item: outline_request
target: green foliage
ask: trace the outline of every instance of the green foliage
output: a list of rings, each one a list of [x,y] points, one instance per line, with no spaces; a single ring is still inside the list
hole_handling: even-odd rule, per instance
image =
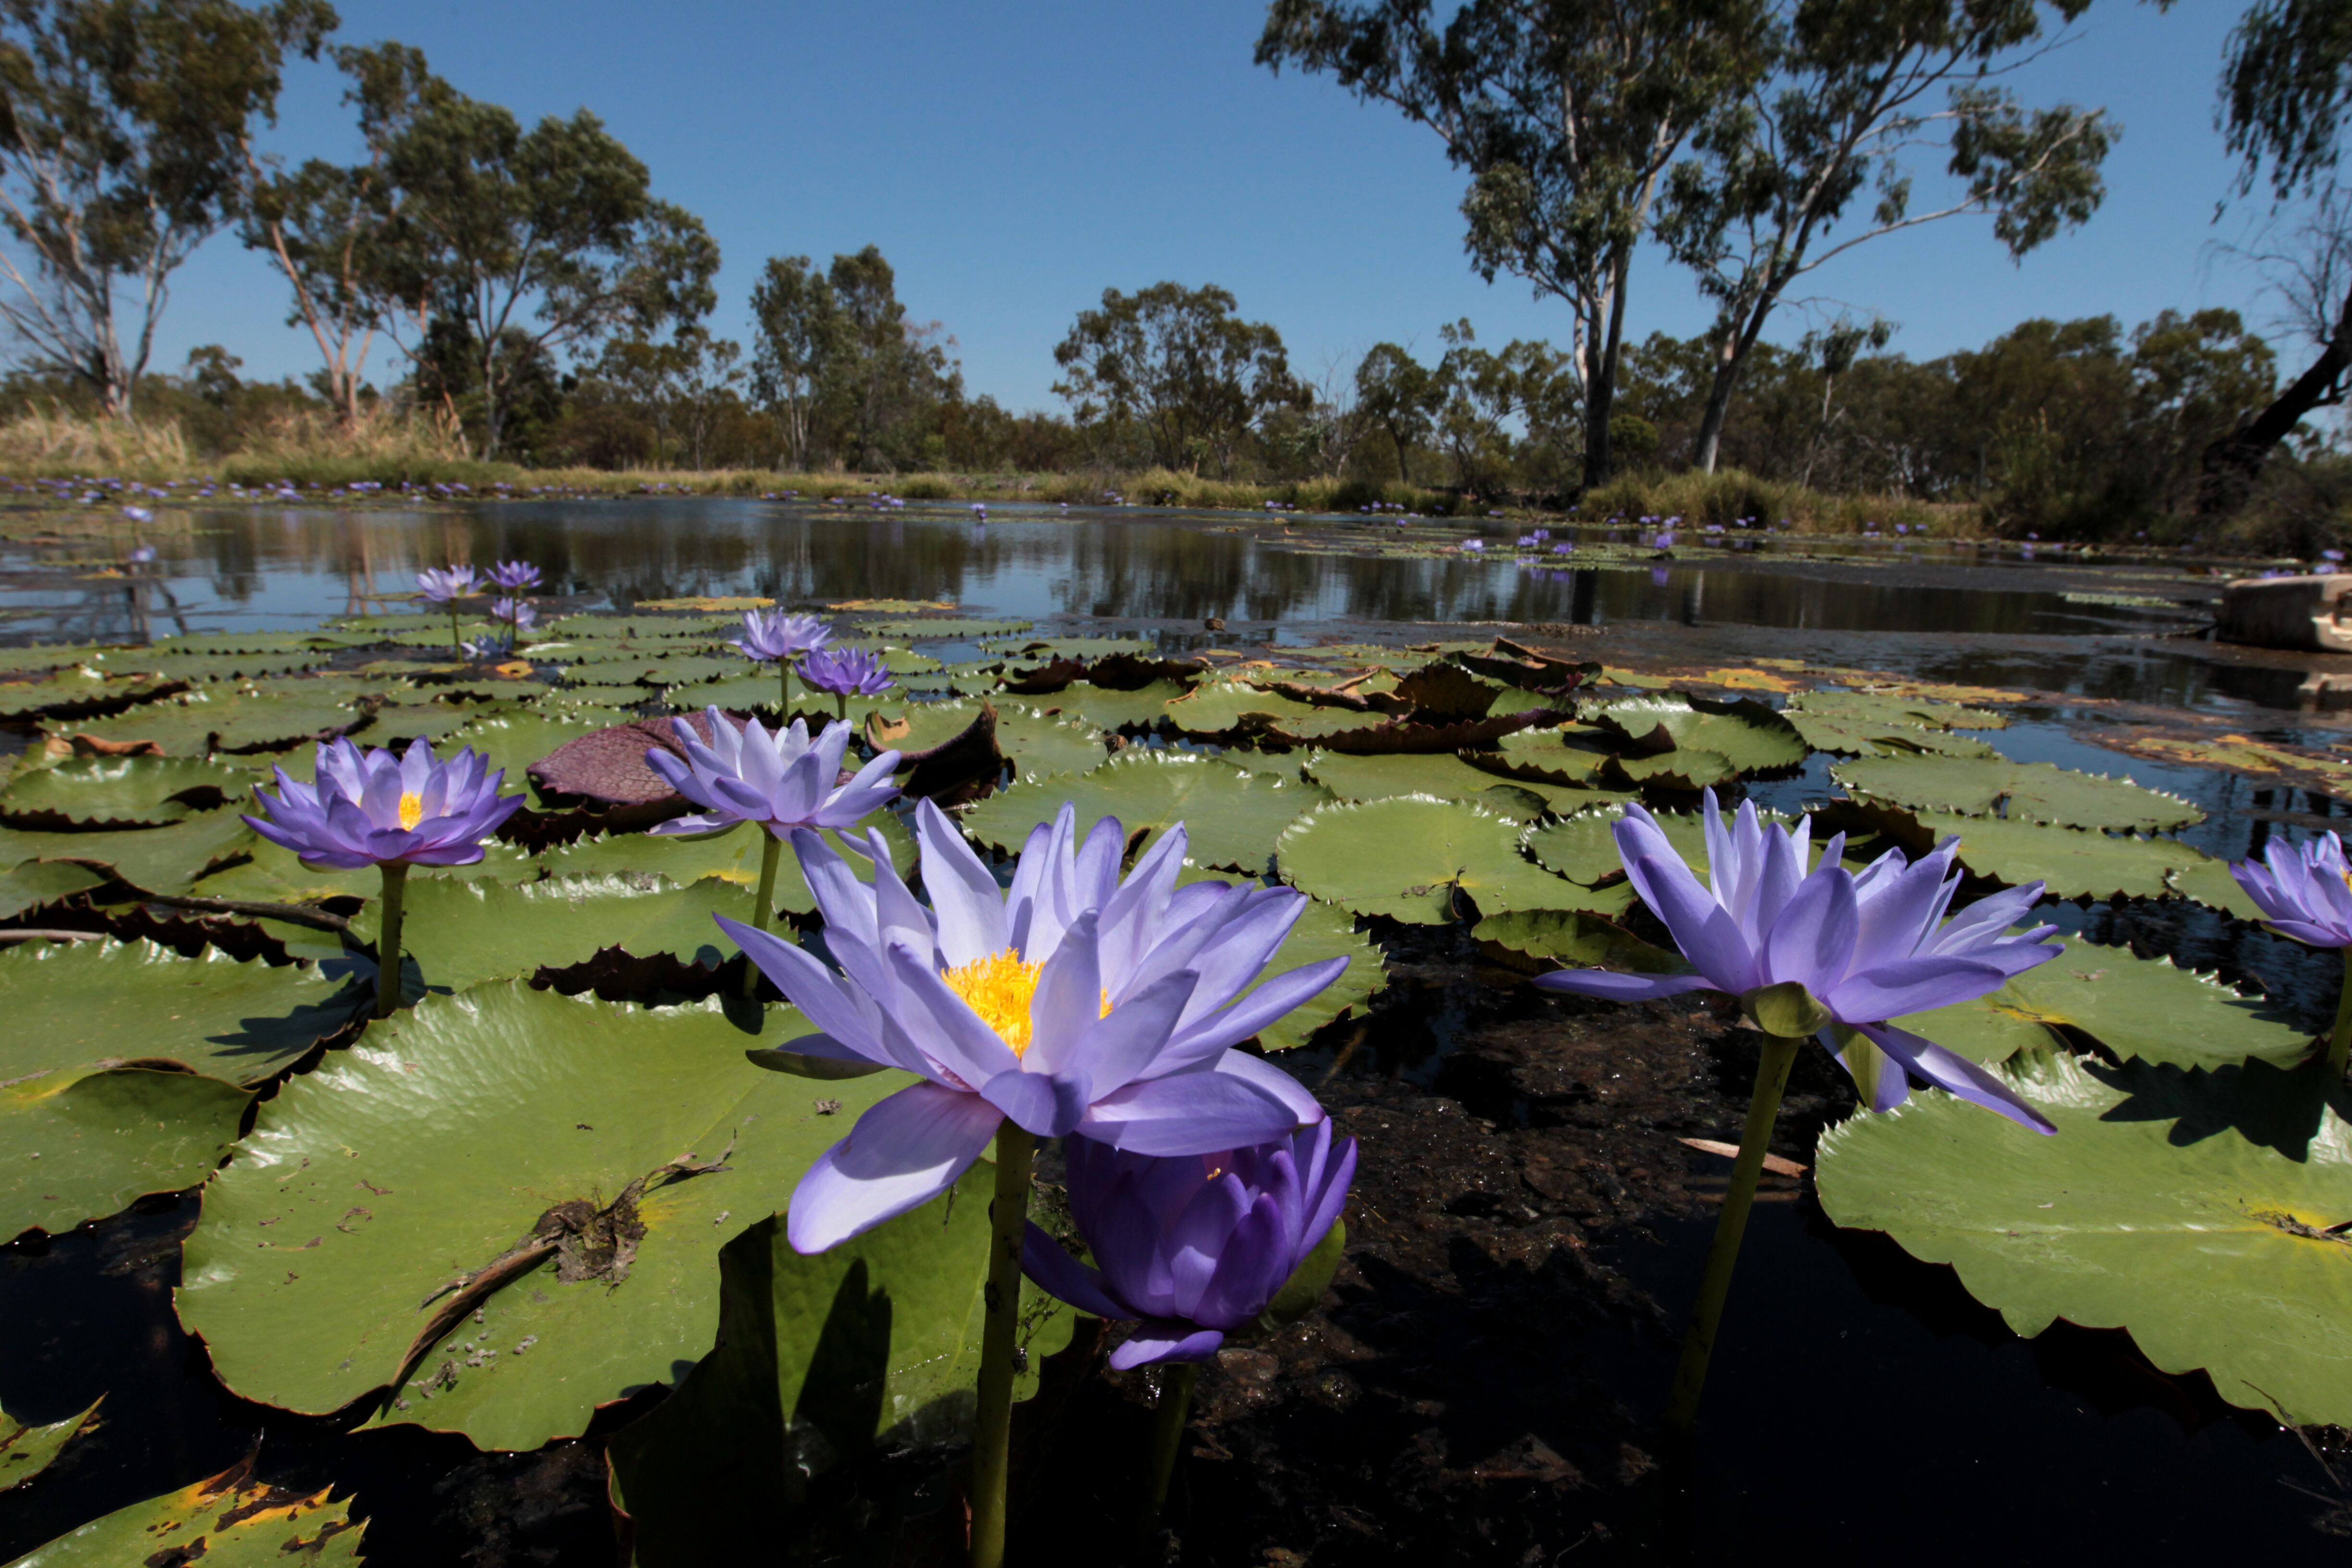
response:
[[[1279,335],[1272,326],[1239,320],[1232,293],[1213,284],[1192,289],[1164,281],[1129,295],[1106,289],[1099,310],[1082,311],[1054,355],[1065,376],[1054,389],[1073,405],[1077,426],[1098,430],[1097,440],[1115,440],[1132,428],[1156,465],[1197,472],[1205,461],[1230,479],[1244,440],[1274,411],[1299,404],[1304,395],[1292,377]]]
[[[307,1495],[252,1479],[257,1456],[249,1456],[230,1469],[163,1496],[124,1506],[15,1560],[8,1568],[116,1568],[128,1563],[204,1563],[207,1568],[276,1568],[297,1562],[309,1568],[356,1565],[367,1521],[349,1520],[349,1500],[331,1502],[331,1486]],[[172,1543],[154,1551],[158,1540]]]

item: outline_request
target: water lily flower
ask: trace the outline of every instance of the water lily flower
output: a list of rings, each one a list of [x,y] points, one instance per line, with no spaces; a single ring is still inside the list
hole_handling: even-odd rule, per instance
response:
[[[416,577],[420,596],[428,603],[446,604],[454,599],[470,596],[479,592],[483,584],[479,574],[471,565],[421,571]]]
[[[2352,1058],[2352,873],[2340,836],[2326,832],[2306,842],[2293,845],[2276,837],[2270,842],[2262,859],[2231,864],[2231,873],[2278,933],[2315,947],[2343,950],[2346,975],[2328,1056],[2339,1076]]]
[[[142,544],[132,549],[129,553],[128,560],[134,564],[150,564],[157,559],[157,552],[154,546]]]
[[[133,523],[143,524],[152,521],[153,514],[149,509],[133,505],[122,508],[124,515]]]
[[[801,1055],[905,1069],[921,1080],[878,1102],[803,1175],[790,1203],[786,1234],[796,1251],[817,1253],[946,1192],[1006,1124],[1041,1138],[1077,1133],[1114,1148],[1151,1155],[1198,1155],[1269,1142],[1321,1119],[1321,1109],[1291,1077],[1261,1059],[1231,1049],[1332,983],[1346,965],[1342,957],[1278,973],[1248,994],[1307,903],[1294,889],[1208,881],[1176,886],[1189,840],[1181,824],[1167,829],[1122,882],[1118,873],[1127,830],[1107,816],[1079,843],[1071,805],[1032,832],[1006,889],[928,799],[914,812],[929,908],[906,889],[878,834],[869,834],[874,881],[861,882],[816,833],[797,828],[791,841],[823,915],[831,968],[803,949],[722,917],[719,922],[821,1032],[787,1044]]]
[[[509,630],[490,630],[459,643],[459,650],[467,660],[478,662],[506,659],[512,655],[515,640],[514,634]]]
[[[501,795],[502,769],[487,772],[484,755],[466,747],[445,763],[436,758],[429,742],[419,738],[401,755],[383,748],[361,749],[342,737],[318,746],[315,784],[291,779],[281,767],[273,769],[278,788],[255,787],[262,815],[244,817],[262,836],[295,853],[307,868],[348,869],[391,864],[448,867],[474,864],[484,858],[484,841],[523,804],[523,795]]]
[[[278,788],[254,787],[261,814],[242,818],[263,837],[292,851],[311,869],[355,869],[374,864],[381,871],[375,1017],[387,1017],[397,1008],[401,989],[404,883],[410,866],[449,867],[477,863],[485,857],[484,841],[522,805],[523,795],[500,795],[503,770],[488,770],[484,755],[466,747],[446,763],[436,759],[429,742],[419,737],[398,757],[387,749],[361,750],[342,737],[318,746],[314,784],[292,780],[281,767],[274,769]]]
[[[896,685],[879,656],[869,650],[859,648],[827,648],[808,654],[801,664],[802,679],[814,689],[835,695],[838,713],[845,718],[847,697],[854,695],[877,695]]]
[[[511,595],[523,593],[538,585],[541,575],[540,569],[534,564],[520,561],[496,563],[488,574],[489,583]]]
[[[501,598],[492,602],[491,610],[494,618],[505,622],[514,632],[533,626],[536,620],[536,610],[529,601],[517,598]]]
[[[1959,840],[1949,838],[1915,864],[1893,849],[1856,875],[1842,866],[1843,834],[1831,840],[1810,875],[1806,870],[1811,823],[1764,827],[1748,801],[1727,828],[1709,789],[1702,797],[1710,879],[1703,887],[1643,807],[1632,804],[1613,830],[1623,868],[1644,904],[1664,921],[1696,974],[1659,976],[1560,969],[1537,978],[1538,987],[1589,996],[1636,1001],[1707,988],[1749,1000],[1769,988],[1800,985],[1819,1017],[1813,1026],[1877,1110],[1890,1110],[1906,1097],[1905,1075],[1865,1067],[1849,1035],[1861,1037],[1912,1074],[2042,1132],[2054,1126],[1987,1069],[1887,1020],[1979,997],[2063,951],[2043,942],[2055,927],[2009,931],[2040,900],[2042,882],[1996,892],[1943,921],[1961,878],[1952,866]]]
[[[742,637],[729,644],[748,658],[759,661],[791,660],[821,648],[832,639],[832,629],[819,617],[813,615],[788,615],[780,610],[766,614],[754,609],[744,614]]]
[[[749,821],[781,841],[796,827],[845,829],[898,795],[891,779],[900,758],[896,751],[883,751],[845,784],[838,782],[851,731],[846,723],[829,724],[813,739],[802,720],[771,732],[754,718],[739,726],[712,706],[705,711],[711,739],[707,744],[684,720],[672,720],[673,731],[687,753],[683,759],[663,748],[647,749],[647,764],[701,812],[656,825],[651,833],[670,836],[718,832]]]
[[[1137,1155],[1076,1135],[1064,1145],[1071,1216],[1099,1268],[1080,1264],[1034,1222],[1027,1228],[1023,1261],[1027,1277],[1048,1292],[1084,1311],[1112,1321],[1139,1321],[1140,1326],[1109,1358],[1114,1368],[1208,1360],[1230,1334],[1254,1323],[1337,1222],[1355,1171],[1357,1152],[1353,1138],[1333,1148],[1331,1125],[1327,1119],[1290,1136],[1259,1145],[1188,1156]]]

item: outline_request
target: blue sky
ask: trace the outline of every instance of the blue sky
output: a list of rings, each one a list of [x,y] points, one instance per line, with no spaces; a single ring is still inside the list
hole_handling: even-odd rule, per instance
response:
[[[1439,323],[1467,315],[1483,341],[1569,337],[1565,309],[1507,278],[1487,286],[1465,264],[1457,206],[1463,184],[1430,134],[1316,78],[1263,70],[1250,61],[1264,11],[1255,0],[971,5],[927,0],[625,5],[610,0],[476,0],[463,5],[339,0],[347,40],[413,43],[457,87],[530,118],[590,107],[651,167],[658,194],[702,216],[725,254],[717,329],[741,337],[748,289],[765,257],[882,247],[913,318],[941,321],[956,339],[970,386],[1017,408],[1054,408],[1052,346],[1106,286],[1132,289],[1165,279],[1224,284],[1247,315],[1280,328],[1297,370],[1314,376],[1387,338],[1434,349]],[[2105,104],[2126,129],[2108,166],[2109,198],[2093,223],[2012,266],[1980,219],[1958,219],[1864,246],[1814,277],[1825,307],[1880,312],[1902,324],[1895,347],[1920,358],[1981,342],[2027,316],[2116,313],[2127,325],[2168,306],[2234,305],[2261,315],[2252,279],[2215,247],[2240,227],[2210,222],[2231,174],[2212,121],[2215,70],[2237,4],[2184,0],[2170,11],[2101,0],[2070,45],[2012,79],[2028,101]],[[201,250],[176,279],[154,363],[173,368],[194,343],[223,342],[262,376],[306,373],[318,363],[307,335],[284,327],[286,290],[259,260],[223,235]],[[357,140],[331,69],[305,64],[293,71],[271,144],[291,156],[356,157]],[[1707,315],[1687,278],[1653,256],[1636,271],[1628,332],[1698,331]],[[1793,341],[1808,323],[1790,311],[1773,335]]]

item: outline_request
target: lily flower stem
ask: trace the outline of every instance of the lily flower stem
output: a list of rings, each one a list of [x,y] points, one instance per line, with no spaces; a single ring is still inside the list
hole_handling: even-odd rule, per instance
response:
[[[2352,1059],[2352,946],[2343,950],[2346,973],[2330,1047],[2329,1061],[2333,1076],[2340,1079]]]
[[[763,844],[761,868],[756,892],[752,925],[755,930],[766,932],[772,918],[775,885],[779,869],[782,841],[761,826]],[[746,955],[740,994],[748,997],[755,996],[760,978],[760,971]]]
[[[450,611],[452,633],[452,654],[457,655],[461,653],[458,616],[458,613],[454,598],[450,603]]]
[[[790,659],[778,659],[780,677],[780,706],[778,711],[778,725],[782,726],[790,722],[792,709],[791,695],[793,664]]]
[[[836,693],[837,715],[840,721],[845,723],[846,718],[846,692]]]
[[[1148,1536],[1158,1523],[1169,1492],[1174,1463],[1189,1417],[1198,1369],[1197,1363],[1179,1363],[1168,1366],[1154,1419],[1149,1455],[1148,1489],[1140,1531]]]
[[[1034,1150],[1034,1137],[1008,1118],[1001,1124],[996,1139],[990,1266],[984,1298],[985,1312],[982,1364],[979,1378],[972,1476],[971,1556],[971,1568],[1001,1568],[1003,1562],[1011,1409],[1013,1399],[1023,1252]]]
[[[380,922],[377,941],[378,963],[377,991],[373,1016],[380,1019],[389,1017],[398,1009],[402,989],[402,963],[403,900],[408,865],[391,861],[381,866],[382,882]]]
[[[1738,1156],[1709,1248],[1696,1303],[1683,1347],[1666,1411],[1665,1425],[1670,1435],[1685,1438],[1691,1433],[1743,1236],[1793,1060],[1803,1042],[1799,1038],[1766,1034]]]

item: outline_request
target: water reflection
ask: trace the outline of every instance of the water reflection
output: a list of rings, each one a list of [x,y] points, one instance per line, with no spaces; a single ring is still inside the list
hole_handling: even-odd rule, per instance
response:
[[[1029,616],[1076,615],[1181,623],[1215,617],[1296,628],[1338,621],[1731,625],[1824,631],[2062,635],[2145,626],[2146,615],[2127,607],[2077,605],[2029,581],[1997,587],[1937,581],[1935,570],[1887,560],[1861,582],[1794,556],[1713,549],[1668,563],[1529,567],[1505,559],[1305,552],[1359,541],[1358,531],[1300,529],[1290,542],[1254,538],[1223,516],[1108,512],[999,514],[981,527],[955,508],[895,510],[874,516],[751,500],[651,499],[514,503],[460,510],[364,511],[243,509],[176,514],[158,532],[160,579],[201,624],[225,627],[277,626],[369,605],[428,565],[523,557],[541,564],[551,589],[616,605],[693,595],[951,600],[982,613]],[[137,616],[113,612],[62,547],[16,544],[0,552],[8,580],[0,596],[16,637],[140,636]]]

